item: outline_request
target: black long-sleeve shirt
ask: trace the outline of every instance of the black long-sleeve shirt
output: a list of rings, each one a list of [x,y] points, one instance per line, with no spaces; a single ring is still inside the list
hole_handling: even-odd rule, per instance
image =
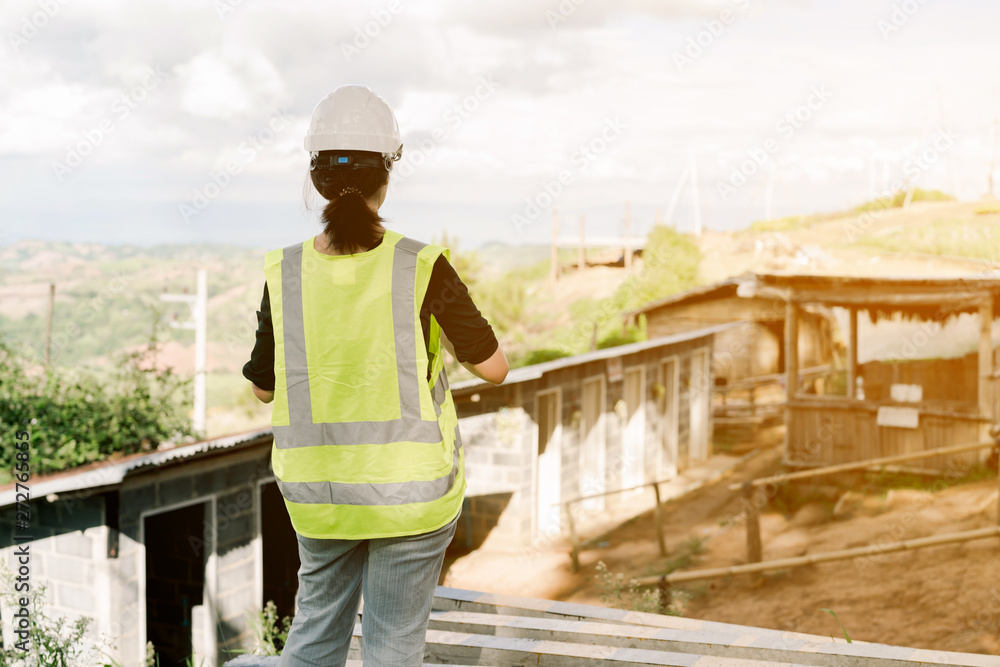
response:
[[[467,288],[444,255],[438,257],[433,267],[429,285],[420,310],[420,317],[425,345],[429,345],[430,315],[434,315],[448,339],[452,342],[458,361],[478,364],[490,358],[499,346],[492,328],[473,302]],[[258,325],[255,344],[249,361],[243,366],[243,375],[261,389],[272,391],[275,386],[274,361],[274,338],[268,289],[265,282],[260,309],[257,313]]]

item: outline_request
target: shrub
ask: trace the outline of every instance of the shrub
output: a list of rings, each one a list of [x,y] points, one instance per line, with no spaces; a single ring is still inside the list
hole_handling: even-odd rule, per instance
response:
[[[190,382],[177,377],[169,370],[156,370],[146,365],[147,351],[121,355],[110,378],[101,379],[91,371],[41,370],[0,341],[0,428],[9,433],[27,428],[31,432],[32,452],[31,467],[34,474],[53,472],[108,458],[115,454],[127,454],[154,449],[161,441],[178,439],[192,434],[186,408],[190,401],[186,389]],[[0,471],[14,470],[14,448],[0,449]]]

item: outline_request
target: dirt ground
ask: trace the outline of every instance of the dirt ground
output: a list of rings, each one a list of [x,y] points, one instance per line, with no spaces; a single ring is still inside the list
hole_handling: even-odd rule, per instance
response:
[[[993,538],[768,573],[756,581],[744,575],[680,586],[687,617],[822,635],[842,636],[845,629],[852,639],[915,647],[1000,655],[1000,540]],[[741,523],[723,525],[740,514],[740,494],[727,490],[730,483],[763,476],[779,467],[780,450],[771,447],[722,480],[666,505],[663,517],[668,543],[668,558],[658,556],[651,511],[604,536],[605,547],[582,551],[580,573],[572,573],[567,548],[523,552],[477,551],[448,564],[444,584],[455,587],[602,605],[596,567],[599,560],[627,578],[660,573],[697,544],[701,547],[681,569],[697,569],[745,563],[745,533]],[[778,497],[760,517],[765,560],[996,526],[998,501],[997,480],[991,478],[934,491],[897,488],[864,493],[828,487],[799,487],[796,503],[791,504]],[[791,513],[785,515],[773,509],[774,504]],[[839,621],[823,609],[835,611]]]

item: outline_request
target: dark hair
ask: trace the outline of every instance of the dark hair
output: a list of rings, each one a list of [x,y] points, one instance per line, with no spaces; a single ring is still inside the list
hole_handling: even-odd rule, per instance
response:
[[[383,218],[369,207],[367,199],[376,193],[388,180],[390,166],[337,169],[318,169],[310,171],[311,180],[319,194],[330,202],[323,208],[322,217],[325,224],[324,233],[344,252],[351,254],[375,246],[384,231]],[[365,151],[336,151],[337,155],[355,154],[359,157],[370,157],[378,154]],[[334,151],[319,151],[321,160]],[[346,187],[354,190],[340,194]]]

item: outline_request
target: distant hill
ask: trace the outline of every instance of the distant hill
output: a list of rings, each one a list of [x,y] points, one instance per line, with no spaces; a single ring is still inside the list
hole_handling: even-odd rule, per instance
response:
[[[263,251],[228,245],[165,245],[146,247],[48,242],[24,240],[0,249],[0,336],[42,355],[48,309],[49,282],[56,285],[52,346],[53,361],[59,365],[78,365],[149,341],[156,321],[188,320],[189,312],[187,305],[160,301],[159,295],[164,292],[195,291],[197,269],[208,269],[209,315],[209,340],[231,348],[253,346],[254,311],[259,305],[263,281],[261,269]],[[192,342],[192,331],[164,327],[160,338],[182,344]]]
[[[484,274],[491,276],[498,276],[510,270],[530,267],[543,261],[548,261],[550,254],[550,245],[512,245],[500,242],[490,242],[473,249],[482,263]]]

